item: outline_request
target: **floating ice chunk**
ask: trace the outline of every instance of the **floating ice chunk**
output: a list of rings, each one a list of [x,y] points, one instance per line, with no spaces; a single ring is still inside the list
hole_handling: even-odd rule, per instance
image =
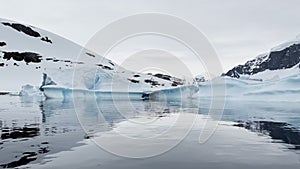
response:
[[[39,87],[35,86],[33,86],[28,84],[23,86],[22,87],[22,88],[19,94],[20,96],[24,96],[28,97],[29,95],[29,97],[36,96],[43,96],[43,93],[41,92]]]

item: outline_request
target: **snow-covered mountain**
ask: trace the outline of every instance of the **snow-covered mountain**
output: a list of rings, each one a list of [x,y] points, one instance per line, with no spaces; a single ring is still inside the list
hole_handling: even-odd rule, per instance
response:
[[[60,89],[59,93],[63,89],[89,90],[92,91],[109,91],[113,90],[118,91],[128,90],[131,92],[151,92],[169,89],[175,89],[185,85],[183,80],[169,75],[159,74],[146,74],[129,71],[119,66],[108,59],[100,56],[93,52],[85,49],[78,45],[57,35],[35,27],[10,21],[4,19],[0,19],[0,76],[1,80],[0,89],[1,91],[5,90],[10,91],[20,90],[22,85],[29,84],[36,86],[42,85],[44,90]],[[117,89],[116,86],[121,87]]]
[[[265,78],[271,79],[278,77],[282,78],[295,73],[299,73],[300,51],[300,37],[297,37],[296,39],[289,41],[271,49],[269,53],[262,54],[258,56],[254,59],[246,62],[245,64],[237,66],[222,75],[237,78],[249,78],[259,80],[265,80]]]
[[[59,69],[61,67],[72,66],[76,64],[76,57],[81,50],[80,46],[52,33],[27,25],[17,23],[3,19],[0,19],[0,40],[1,44],[0,51],[0,77],[1,79],[0,90],[15,91],[20,90],[22,85],[27,84],[36,85],[40,85],[42,81],[42,73],[50,67]]]
[[[212,86],[216,91],[225,89],[226,92],[214,93],[214,96],[218,98],[238,100],[269,101],[283,101],[296,102],[300,101],[300,89],[299,85],[300,79],[300,71],[299,67],[300,63],[300,39],[299,37],[294,40],[282,44],[270,50],[269,53],[262,54],[242,65],[235,66],[235,67],[216,79],[220,78],[224,81],[219,82],[214,79],[207,81],[201,82],[199,93],[200,98],[210,99],[213,97]]]

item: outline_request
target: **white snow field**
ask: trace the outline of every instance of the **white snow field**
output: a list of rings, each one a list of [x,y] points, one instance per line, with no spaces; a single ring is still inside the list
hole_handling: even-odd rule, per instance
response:
[[[0,19],[0,30],[1,34],[0,41],[0,79],[1,77],[0,91],[20,91],[23,86],[29,85],[39,87],[44,91],[44,95],[49,98],[68,98],[74,95],[78,97],[89,97],[87,96],[106,98],[116,97],[118,98],[141,99],[148,98],[150,93],[153,98],[171,96],[175,98],[199,96],[206,98],[212,97],[211,92],[211,84],[214,80],[205,81],[205,79],[201,79],[196,86],[197,77],[194,81],[186,81],[169,75],[157,74],[145,74],[131,71],[119,66],[110,60],[94,53],[70,41],[59,36],[41,29],[7,20]],[[219,94],[223,97],[234,99],[251,99],[295,101],[300,101],[299,93],[300,89],[298,84],[299,80],[299,64],[289,69],[269,70],[250,75],[242,75],[239,79],[224,77],[226,84],[221,83],[214,86],[226,87],[226,94]],[[299,38],[273,48],[271,51],[280,50],[294,44],[299,43]],[[268,59],[268,54],[262,54],[257,57],[253,64],[252,69],[258,64]],[[27,93],[22,95],[35,95]],[[214,94],[218,97],[218,92]],[[198,96],[193,94],[197,92]]]
[[[49,98],[64,98],[73,95],[85,97],[91,94],[94,96],[94,93],[100,94],[115,93],[128,95],[128,93],[135,95],[139,98],[144,94],[148,94],[154,91],[173,89],[172,92],[179,91],[177,94],[181,95],[181,91],[194,93],[197,92],[197,87],[192,85],[187,85],[184,80],[167,75],[159,74],[146,74],[129,71],[119,66],[108,59],[91,52],[76,44],[57,35],[31,26],[0,19],[0,31],[2,36],[0,40],[4,45],[0,47],[1,52],[0,59],[0,76],[3,80],[0,87],[0,91],[19,91],[21,87],[28,84],[32,86],[42,86],[45,96]]]

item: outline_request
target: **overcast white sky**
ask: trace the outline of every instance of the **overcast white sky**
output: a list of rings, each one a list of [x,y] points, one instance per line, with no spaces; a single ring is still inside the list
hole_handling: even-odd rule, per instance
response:
[[[111,22],[115,20],[129,15],[146,12],[156,12],[169,14],[180,17],[193,24],[205,34],[214,46],[218,54],[223,65],[225,71],[237,64],[243,63],[261,53],[266,52],[271,48],[279,44],[295,37],[300,33],[300,17],[299,12],[300,0],[192,0],[187,1],[179,0],[95,0],[0,0],[0,17],[32,25],[53,32],[79,44],[83,45],[100,29]]]

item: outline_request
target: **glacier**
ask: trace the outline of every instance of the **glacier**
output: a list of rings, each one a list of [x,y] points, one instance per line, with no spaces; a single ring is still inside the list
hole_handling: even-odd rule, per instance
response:
[[[225,92],[222,94],[215,93],[216,98],[224,98],[227,100],[234,100],[241,101],[239,100],[258,101],[264,101],[287,102],[300,102],[300,85],[299,87],[300,77],[299,70],[297,66],[293,69],[287,69],[284,71],[277,71],[279,70],[272,71],[262,72],[255,75],[255,77],[259,77],[264,80],[258,80],[247,77],[242,77],[238,79],[229,77],[219,77],[224,79],[225,83],[217,83],[213,86],[217,89],[225,86]],[[211,84],[213,80],[211,81],[206,81],[201,83],[197,95],[202,99],[210,100],[213,99]],[[273,73],[274,77],[270,78]],[[269,76],[265,76],[268,72]]]

